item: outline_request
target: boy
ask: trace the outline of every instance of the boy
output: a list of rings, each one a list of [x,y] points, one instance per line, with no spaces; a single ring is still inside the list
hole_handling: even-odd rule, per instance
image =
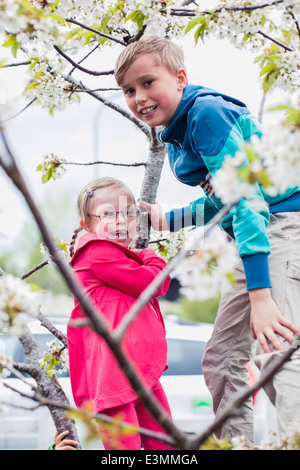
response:
[[[300,188],[292,188],[285,194],[270,199],[257,185],[255,198],[267,202],[259,213],[245,200],[241,200],[222,221],[222,226],[235,241],[241,261],[236,271],[236,283],[234,289],[222,297],[213,335],[207,346],[203,362],[203,369],[206,381],[214,399],[214,410],[217,416],[230,402],[231,396],[243,387],[248,378],[246,365],[250,358],[253,337],[258,340],[257,364],[262,367],[284,348],[284,343],[293,343],[300,322],[297,304],[300,297],[300,274],[296,273],[300,260],[300,256],[294,244],[289,243],[300,231],[300,197]],[[129,45],[118,58],[115,69],[115,79],[122,89],[129,107],[133,114],[151,127],[164,126],[160,139],[168,144],[168,156],[172,172],[183,183],[193,186],[200,185],[204,191],[205,196],[191,203],[188,207],[162,214],[158,206],[143,205],[149,212],[154,230],[172,230],[180,228],[187,219],[198,220],[200,214],[205,225],[223,205],[213,192],[210,182],[228,154],[232,156],[255,134],[261,137],[262,131],[261,126],[242,102],[207,88],[188,84],[182,50],[168,39],[150,37]],[[300,369],[294,353],[293,359],[282,368],[270,385],[269,396],[274,404],[276,399],[279,427],[280,431],[287,431],[288,427],[300,427]],[[252,403],[245,402],[241,415],[227,421],[218,435],[243,435],[253,443]]]

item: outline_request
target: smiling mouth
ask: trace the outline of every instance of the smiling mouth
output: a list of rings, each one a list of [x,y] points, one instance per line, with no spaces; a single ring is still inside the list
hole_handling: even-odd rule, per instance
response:
[[[128,232],[125,230],[121,230],[116,232],[115,232],[111,234],[112,238],[117,239],[127,239],[128,237]]]
[[[157,108],[156,104],[155,106],[147,107],[143,108],[138,112],[144,116],[148,116],[153,114],[153,113]]]

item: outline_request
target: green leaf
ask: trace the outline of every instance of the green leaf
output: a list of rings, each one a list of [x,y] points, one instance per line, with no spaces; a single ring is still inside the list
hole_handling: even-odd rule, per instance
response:
[[[198,25],[201,19],[201,17],[197,17],[193,19],[187,24],[185,31],[185,35],[187,33],[196,26]]]

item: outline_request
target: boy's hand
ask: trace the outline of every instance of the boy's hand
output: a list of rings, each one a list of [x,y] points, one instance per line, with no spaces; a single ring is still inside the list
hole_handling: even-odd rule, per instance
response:
[[[272,297],[269,287],[264,289],[256,289],[249,291],[249,295],[251,304],[251,326],[253,338],[257,339],[265,352],[272,352],[269,343],[277,350],[283,350],[284,348],[282,344],[278,338],[278,334],[292,344],[296,340],[292,333],[297,334],[299,333],[297,329],[293,324],[283,317]]]
[[[160,205],[158,203],[152,204],[147,203],[143,201],[140,201],[138,205],[139,207],[143,207],[148,212],[151,223],[152,226],[154,230],[161,231],[165,231],[169,230],[169,226],[168,225],[167,220],[161,209]]]

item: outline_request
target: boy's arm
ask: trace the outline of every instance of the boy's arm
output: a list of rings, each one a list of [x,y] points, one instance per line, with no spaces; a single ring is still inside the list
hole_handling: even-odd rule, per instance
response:
[[[253,209],[246,200],[242,199],[231,211],[232,215],[232,225],[237,247],[244,266],[251,307],[251,325],[253,337],[257,339],[266,353],[271,351],[270,344],[277,350],[284,349],[276,334],[281,336],[291,343],[295,340],[292,333],[297,334],[297,328],[285,319],[273,299],[271,293],[271,283],[269,274],[268,257],[270,250],[270,245],[266,229],[269,219],[269,212],[263,203],[264,208],[259,211]],[[259,125],[249,114],[235,121],[235,116],[225,109],[223,113],[218,111],[210,113],[210,119],[202,119],[198,116],[195,121],[196,128],[201,123],[201,129],[198,128],[194,136],[201,134],[206,137],[197,141],[194,137],[194,150],[202,157],[212,177],[221,166],[227,155],[235,156],[236,151],[241,150],[244,140],[250,140],[251,135],[260,133]],[[258,186],[256,184],[256,190],[252,198],[265,202]],[[223,138],[219,133],[219,142],[217,136],[221,129],[223,133]],[[249,165],[245,155],[244,165]],[[210,145],[209,138],[213,142],[214,148]],[[224,122],[228,132],[224,131]]]

